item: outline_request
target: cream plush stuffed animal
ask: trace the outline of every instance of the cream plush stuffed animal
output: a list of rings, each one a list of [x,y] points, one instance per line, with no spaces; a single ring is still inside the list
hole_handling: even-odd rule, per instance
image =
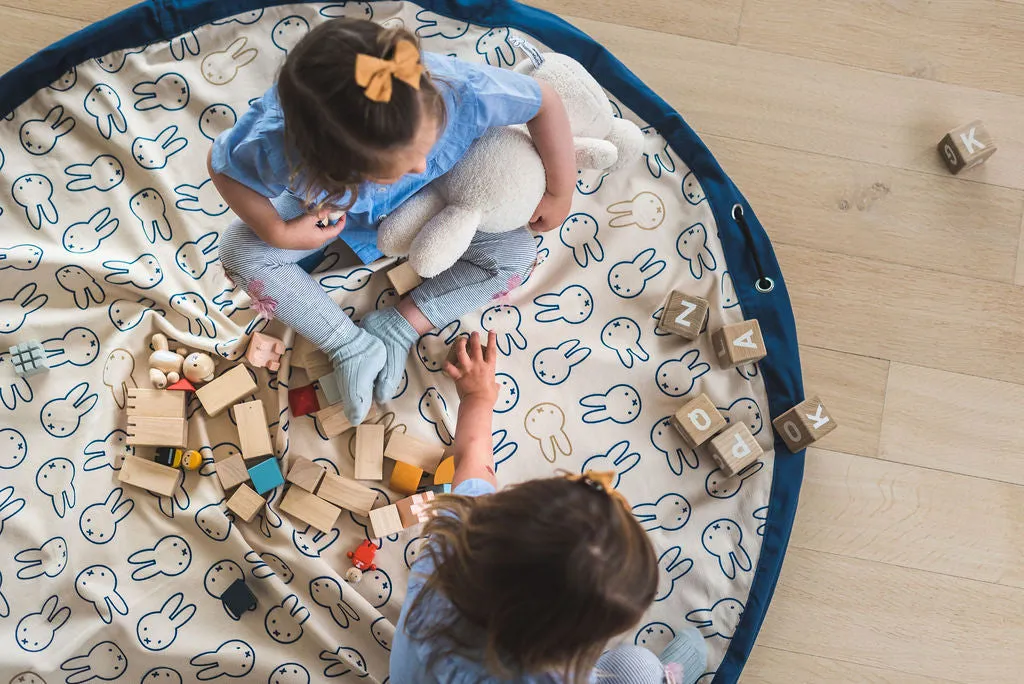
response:
[[[525,125],[493,128],[473,143],[463,158],[448,172],[427,185],[388,216],[379,227],[378,246],[387,256],[408,256],[410,265],[422,277],[432,277],[451,267],[466,250],[477,231],[495,233],[510,231],[527,224],[546,189],[545,171]],[[578,169],[614,170],[639,159],[643,146],[643,135],[635,124],[613,116],[609,102],[601,87],[580,63],[565,55],[548,52],[539,66],[528,60],[515,69],[550,84],[564,102],[573,134]]]

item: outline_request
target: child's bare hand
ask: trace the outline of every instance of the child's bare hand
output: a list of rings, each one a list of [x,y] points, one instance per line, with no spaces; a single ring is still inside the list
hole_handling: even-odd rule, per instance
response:
[[[496,345],[496,336],[494,332],[489,333],[486,347],[481,345],[479,333],[475,332],[468,338],[459,337],[454,344],[454,351],[450,358],[454,358],[454,363],[450,361],[446,362],[444,370],[455,382],[460,399],[464,402],[470,398],[476,398],[492,407],[496,403],[499,388],[495,380],[495,372],[497,352]]]
[[[345,227],[346,219],[344,215],[333,225],[329,225],[329,211],[325,209],[318,212],[304,215],[286,222],[277,237],[273,246],[284,249],[293,249],[298,250],[317,249],[336,237]]]

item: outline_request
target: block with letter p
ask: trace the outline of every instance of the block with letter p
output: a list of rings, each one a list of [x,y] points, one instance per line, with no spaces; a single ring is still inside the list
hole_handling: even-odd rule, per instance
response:
[[[714,352],[723,368],[732,368],[746,363],[758,361],[766,356],[767,352],[759,324],[755,318],[735,324],[727,325],[711,334],[711,340]]]
[[[721,469],[726,475],[731,477],[763,455],[762,449],[745,424],[738,423],[731,426],[712,439],[710,445],[710,451]]]
[[[822,438],[836,428],[836,423],[817,396],[807,399],[773,420],[773,425],[777,433],[781,435],[791,452],[796,453]]]
[[[670,295],[669,299],[662,311],[657,327],[661,330],[676,334],[688,340],[696,339],[703,330],[708,317],[709,303],[704,299],[677,291],[673,291]]]
[[[727,422],[705,393],[703,393],[680,408],[670,420],[675,428],[679,431],[687,445],[693,448],[705,442],[725,427]]]
[[[996,151],[996,146],[992,138],[981,121],[976,120],[951,131],[939,142],[938,149],[948,169],[954,174],[982,163]]]

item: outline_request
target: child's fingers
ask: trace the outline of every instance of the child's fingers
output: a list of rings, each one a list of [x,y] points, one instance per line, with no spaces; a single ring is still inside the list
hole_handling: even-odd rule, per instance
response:
[[[469,345],[469,352],[470,358],[476,361],[479,361],[483,359],[483,355],[480,340],[480,336],[478,332],[474,331],[470,336]]]
[[[466,337],[462,336],[456,340],[456,358],[460,369],[470,367],[471,360],[467,350],[467,343],[468,341]]]
[[[493,366],[496,362],[497,349],[496,340],[496,334],[493,330],[488,333],[487,345],[483,351],[483,358],[486,363]]]
[[[463,376],[462,370],[457,366],[446,360],[443,370],[453,381],[458,382]]]

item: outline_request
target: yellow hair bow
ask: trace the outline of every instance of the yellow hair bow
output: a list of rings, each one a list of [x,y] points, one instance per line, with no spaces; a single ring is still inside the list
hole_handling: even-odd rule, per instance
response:
[[[598,471],[588,470],[582,474],[565,473],[564,477],[571,482],[584,484],[598,491],[603,492],[613,499],[617,501],[624,507],[627,512],[631,511],[630,505],[623,495],[616,490],[612,486],[616,476],[616,473],[612,471]]]
[[[362,87],[367,98],[375,102],[389,102],[392,95],[392,81],[396,77],[418,91],[423,70],[418,49],[413,43],[403,40],[396,43],[393,59],[382,59],[364,54],[357,54],[355,64],[355,79],[358,85]]]

